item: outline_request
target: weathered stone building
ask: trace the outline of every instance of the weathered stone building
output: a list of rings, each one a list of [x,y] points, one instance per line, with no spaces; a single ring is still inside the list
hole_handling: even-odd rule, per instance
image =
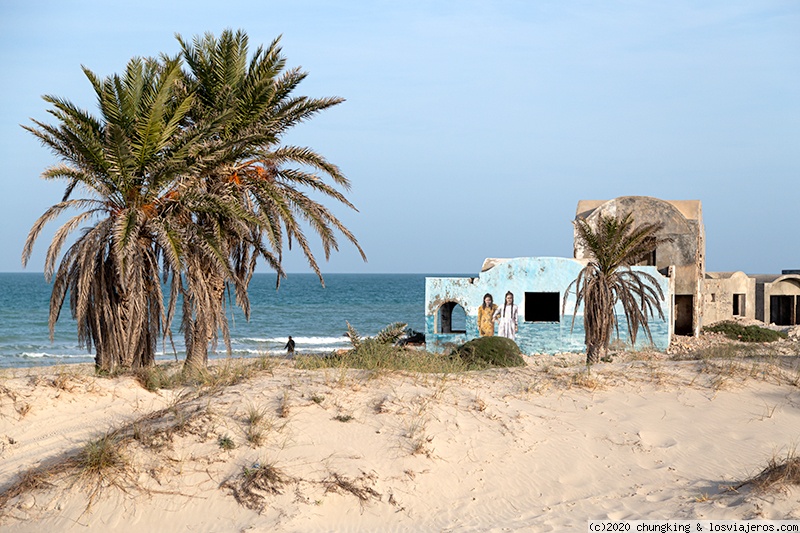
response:
[[[755,318],[764,322],[780,325],[796,325],[800,323],[800,271],[794,270],[784,270],[781,275],[759,275],[753,276],[755,284],[755,293],[756,307]]]
[[[702,320],[704,325],[736,317],[756,319],[756,280],[743,272],[707,272],[704,280]]]
[[[602,215],[621,216],[631,213],[635,222],[663,223],[664,227],[658,236],[668,237],[671,241],[662,243],[644,263],[655,267],[665,274],[668,267],[673,266],[674,291],[672,295],[673,329],[675,334],[687,335],[698,334],[702,325],[703,305],[702,297],[705,274],[705,233],[703,224],[701,202],[697,200],[671,201],[641,196],[626,196],[608,200],[579,200],[575,218],[584,218],[591,224]],[[587,257],[586,251],[579,245],[576,234],[574,253],[575,258],[582,259]]]

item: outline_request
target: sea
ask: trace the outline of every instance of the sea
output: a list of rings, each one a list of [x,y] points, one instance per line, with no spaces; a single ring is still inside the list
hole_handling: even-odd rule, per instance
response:
[[[441,277],[441,274],[324,274],[324,288],[315,274],[288,274],[277,289],[275,274],[255,274],[249,288],[251,315],[248,322],[238,308],[229,306],[229,320],[233,352],[228,354],[222,341],[210,358],[276,356],[286,354],[285,347],[289,335],[296,341],[296,354],[326,354],[351,345],[345,335],[348,321],[362,337],[373,336],[389,324],[402,321],[412,330],[424,332],[425,278],[429,276]],[[48,329],[49,301],[52,285],[46,282],[42,273],[0,273],[0,368],[13,368],[94,362],[94,354],[78,346],[76,322],[72,319],[67,302],[63,308],[52,340]],[[179,316],[172,328],[174,347],[168,342],[159,342],[157,361],[182,361],[186,355],[182,335],[178,330]]]

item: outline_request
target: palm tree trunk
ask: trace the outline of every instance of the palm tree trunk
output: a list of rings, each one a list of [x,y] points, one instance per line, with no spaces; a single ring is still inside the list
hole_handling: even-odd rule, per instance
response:
[[[191,321],[191,332],[186,337],[187,352],[184,368],[196,370],[207,368],[209,348],[211,342],[216,340],[216,335],[220,325],[220,320],[224,307],[225,284],[223,278],[217,275],[206,275],[204,279],[212,281],[207,281],[205,286],[208,291],[206,295],[205,306],[196,299],[197,294],[192,295],[195,319]],[[195,288],[200,286],[195,284]]]
[[[208,335],[198,320],[194,320],[191,326],[193,330],[192,335],[192,342],[187,344],[187,351],[184,366],[184,371],[195,371],[205,369],[208,361]]]
[[[587,345],[587,351],[586,366],[591,365],[598,364],[600,361],[605,359],[607,355],[607,345],[606,347],[602,341],[597,343],[591,343]]]

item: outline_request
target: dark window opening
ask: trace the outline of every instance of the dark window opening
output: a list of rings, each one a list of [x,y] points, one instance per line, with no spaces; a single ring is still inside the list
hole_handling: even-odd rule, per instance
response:
[[[466,313],[463,307],[455,302],[447,302],[440,306],[438,320],[439,329],[438,333],[445,334],[449,334],[466,333]]]
[[[560,294],[557,292],[525,292],[524,320],[527,322],[560,322]]]
[[[798,322],[798,313],[800,313],[800,296],[786,295],[782,296],[770,296],[770,322],[776,325],[796,325]]]
[[[745,294],[733,294],[733,316],[746,316],[745,299]]]

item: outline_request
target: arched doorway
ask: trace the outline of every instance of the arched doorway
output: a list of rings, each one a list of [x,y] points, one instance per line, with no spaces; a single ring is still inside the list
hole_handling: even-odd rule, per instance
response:
[[[770,292],[770,322],[779,325],[790,326],[800,324],[800,279],[796,279],[785,277],[782,279],[773,283]]]
[[[459,303],[450,301],[452,302],[446,302],[439,307],[437,319],[438,329],[437,333],[446,334],[451,334],[466,333],[466,311]]]

